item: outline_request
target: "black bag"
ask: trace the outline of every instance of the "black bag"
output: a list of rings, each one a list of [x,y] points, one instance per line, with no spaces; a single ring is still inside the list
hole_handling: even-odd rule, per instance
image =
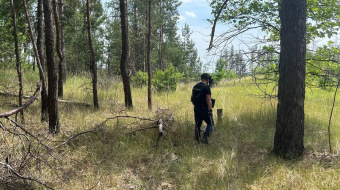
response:
[[[199,83],[195,85],[192,90],[191,103],[192,101],[193,105],[198,106],[202,106],[199,104],[202,104],[204,102],[203,98],[205,99],[204,97],[202,98],[203,89],[207,85],[203,83]]]
[[[212,108],[214,108],[215,103],[215,99],[211,99],[212,104]]]

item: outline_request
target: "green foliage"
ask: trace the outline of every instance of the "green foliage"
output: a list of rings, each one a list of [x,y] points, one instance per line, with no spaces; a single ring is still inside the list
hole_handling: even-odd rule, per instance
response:
[[[316,52],[312,53],[312,52],[307,53],[307,69],[306,74],[307,72],[306,83],[310,86],[317,86],[321,88],[326,89],[327,87],[335,85],[340,74],[340,66],[339,62],[340,58],[340,52],[339,47],[333,46],[333,43],[329,42],[328,45],[324,45],[323,47],[318,48]]]
[[[163,71],[161,70],[156,70],[155,74],[154,74],[152,82],[157,92],[158,91],[175,91],[180,80],[183,76],[183,73],[178,72],[176,68],[171,64],[170,64],[168,68]]]
[[[65,46],[67,65],[68,70],[74,73],[78,73],[82,71],[89,71],[89,47],[87,30],[86,15],[86,1],[76,0],[64,0],[64,3],[68,6],[64,6],[64,16],[62,22],[64,30],[65,38]],[[104,63],[104,49],[103,51],[104,42],[103,37],[104,39],[104,21],[106,17],[101,1],[93,1],[90,6],[91,16],[91,27],[93,39],[93,47],[95,52],[95,56],[96,62],[100,63]]]
[[[271,39],[277,41],[279,40],[281,24],[279,13],[280,11],[280,0],[275,0],[261,1],[255,0],[245,1],[233,0],[229,0],[225,9],[222,13],[221,19],[226,23],[232,25],[234,28],[240,30],[236,32],[247,30],[255,25],[263,31],[269,34]],[[307,0],[307,41],[311,43],[311,40],[317,38],[330,37],[336,35],[339,29],[340,11],[340,5],[338,0]],[[211,2],[212,14],[216,14],[225,0],[214,0]]]
[[[229,79],[227,80],[238,78],[238,75],[234,72],[236,71],[232,70],[227,71],[226,69],[223,69],[218,72],[213,74],[212,75],[212,76],[214,80],[214,81],[217,85],[219,81],[220,82],[223,79]]]
[[[136,75],[137,76],[133,76],[131,77],[132,83],[133,85],[137,87],[141,87],[142,89],[142,87],[147,85],[148,81],[148,76],[146,72],[138,71]]]

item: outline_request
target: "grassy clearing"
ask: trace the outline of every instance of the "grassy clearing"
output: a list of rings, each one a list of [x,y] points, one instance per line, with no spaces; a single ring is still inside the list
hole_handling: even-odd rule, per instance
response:
[[[271,102],[255,96],[262,93],[252,84],[252,80],[248,78],[241,81],[224,81],[211,90],[216,101],[216,108],[222,108],[224,113],[223,122],[217,123],[209,145],[198,144],[193,138],[194,126],[192,105],[189,100],[193,84],[181,84],[176,92],[153,93],[154,111],[147,111],[147,89],[133,88],[132,92],[133,96],[134,109],[125,111],[130,115],[145,117],[153,117],[157,107],[173,109],[176,121],[170,125],[176,133],[162,138],[157,149],[152,148],[157,138],[157,131],[153,130],[149,131],[138,132],[134,135],[126,134],[135,127],[125,125],[134,120],[126,120],[112,121],[106,124],[103,131],[97,134],[90,134],[82,136],[60,152],[62,156],[66,170],[62,181],[53,184],[56,189],[125,189],[164,189],[168,188],[179,189],[340,189],[340,171],[338,157],[338,152],[340,148],[340,132],[339,101],[337,101],[332,123],[332,142],[334,153],[327,153],[328,149],[327,127],[334,91],[328,91],[316,89],[307,89],[305,108],[306,114],[305,137],[305,155],[302,159],[291,161],[285,161],[271,155],[275,130],[276,108],[276,101]],[[66,138],[72,134],[89,129],[104,120],[124,110],[122,84],[117,82],[117,78],[107,79],[103,77],[99,79],[99,92],[100,110],[96,111],[92,109],[60,104],[61,134],[54,139]],[[88,103],[92,102],[90,77],[84,74],[79,76],[69,77],[65,87],[65,99]],[[26,112],[27,125],[30,130],[47,135],[47,124],[39,124],[39,102],[35,102]],[[0,76],[0,90],[12,90],[16,83],[15,71],[1,71]],[[25,95],[34,90],[37,79],[37,73],[26,72],[24,75]],[[16,99],[0,97],[1,105],[0,111],[8,110],[16,103]]]

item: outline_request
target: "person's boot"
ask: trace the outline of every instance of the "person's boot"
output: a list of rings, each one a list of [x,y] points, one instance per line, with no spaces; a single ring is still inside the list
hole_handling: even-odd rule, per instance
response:
[[[209,144],[208,137],[207,135],[204,135],[202,139],[202,143]]]

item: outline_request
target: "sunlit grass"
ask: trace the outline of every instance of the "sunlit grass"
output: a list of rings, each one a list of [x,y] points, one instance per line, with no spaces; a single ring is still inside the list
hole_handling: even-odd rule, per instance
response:
[[[108,122],[101,131],[96,134],[91,133],[81,136],[60,153],[67,169],[63,182],[54,184],[56,189],[112,189],[163,189],[167,188],[182,189],[338,189],[340,185],[340,169],[337,155],[340,148],[340,136],[339,97],[337,100],[331,127],[332,133],[332,143],[334,152],[329,154],[327,127],[333,99],[334,90],[306,89],[305,116],[305,154],[302,159],[291,161],[286,161],[276,157],[271,154],[275,129],[276,115],[276,100],[263,99],[254,95],[261,95],[260,91],[254,86],[251,78],[232,81],[223,81],[211,90],[216,102],[215,108],[223,108],[223,122],[216,121],[215,130],[211,136],[209,145],[199,144],[193,138],[194,127],[193,112],[193,107],[190,101],[191,89],[194,84],[180,84],[175,92],[153,92],[153,110],[148,112],[147,101],[147,87],[132,89],[134,109],[125,111],[123,88],[118,77],[107,78],[101,76],[98,81],[100,110],[59,103],[60,108],[61,134],[54,138],[61,139],[81,131],[88,130],[112,115],[125,114],[149,118],[154,117],[157,108],[166,108],[174,111],[175,121],[170,125],[174,133],[161,138],[158,148],[154,148],[158,135],[157,130],[143,131],[132,135],[127,133],[136,128],[125,125],[135,120],[129,119],[123,119]],[[91,85],[90,75],[85,74],[74,76],[69,76],[64,89],[64,99],[92,104]],[[47,124],[40,124],[39,100],[25,111],[27,127],[36,132],[47,130]],[[15,92],[16,80],[15,71],[1,71],[0,78],[1,90]],[[28,71],[24,73],[25,94],[30,95],[35,88],[35,83],[38,79],[37,74]],[[11,109],[16,103],[16,99],[0,97],[2,104],[0,111]],[[142,122],[142,126],[147,126],[147,122]]]

